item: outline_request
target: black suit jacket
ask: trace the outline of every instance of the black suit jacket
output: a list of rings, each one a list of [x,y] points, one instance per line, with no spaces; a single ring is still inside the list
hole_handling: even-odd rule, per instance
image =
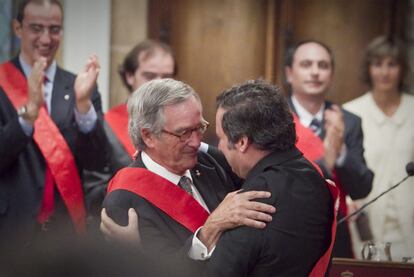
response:
[[[175,221],[162,211],[142,197],[128,191],[122,190],[117,190],[108,194],[105,199],[103,205],[107,210],[109,216],[113,218],[118,224],[126,225],[128,221],[128,217],[127,212],[130,207],[135,208],[139,216],[139,229],[143,246],[146,250],[160,255],[164,255],[168,257],[179,256],[183,258],[180,262],[189,262],[189,259],[185,257],[189,241],[193,234],[187,229]],[[229,192],[234,190],[233,181],[211,155],[204,153],[198,153],[198,164],[191,171],[193,182],[208,207],[210,212],[214,210]],[[140,156],[130,167],[136,167],[145,168]]]
[[[346,158],[343,165],[339,166],[335,166],[335,169],[343,189],[353,200],[365,198],[368,195],[372,188],[372,183],[374,175],[372,171],[367,166],[363,155],[364,151],[363,144],[363,134],[361,126],[361,119],[357,116],[343,109],[342,109],[344,118],[345,128],[345,135],[344,140],[347,150]],[[346,257],[350,258],[354,256],[352,246],[349,229],[345,223],[338,226],[336,240],[333,252],[333,257]],[[320,167],[327,178],[332,178],[331,174],[327,169],[323,160],[317,160],[316,162]],[[325,108],[328,109],[332,106],[331,102],[325,101]],[[296,113],[290,97],[288,101],[293,112]],[[323,140],[325,136],[324,130],[319,136]],[[339,214],[339,218],[341,218],[345,215]]]
[[[45,166],[45,161],[32,137],[26,136],[21,127],[16,110],[6,95],[2,88],[0,88],[0,213],[0,234],[15,234],[22,233],[25,237],[33,232],[36,227],[36,217],[39,211],[41,201],[43,194]],[[102,126],[102,117],[101,98],[96,88],[91,99],[98,116],[98,121],[94,129],[89,134],[80,133],[74,117],[75,99],[74,87],[75,75],[58,67],[56,72],[52,96],[50,116],[60,131],[74,155],[79,172],[82,168],[99,169],[106,165],[107,155],[105,151],[106,147],[106,140]],[[64,222],[69,220],[63,203],[55,188],[55,218],[65,218]],[[15,66],[24,74],[17,58],[11,60]],[[0,239],[8,239],[5,235]]]
[[[324,180],[312,165],[302,155],[298,149],[294,148],[286,151],[274,152],[260,160],[249,173],[242,187],[245,190],[266,190],[272,193],[271,198],[263,201],[276,207],[277,211],[273,216],[272,222],[268,223],[265,229],[258,229],[247,227],[242,227],[227,231],[223,233],[212,256],[207,263],[208,276],[307,276],[319,258],[328,248],[330,241],[330,229],[333,218],[333,202],[328,188]]]

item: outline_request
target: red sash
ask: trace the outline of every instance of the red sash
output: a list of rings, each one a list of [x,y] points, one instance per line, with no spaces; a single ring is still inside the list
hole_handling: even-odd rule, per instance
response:
[[[194,198],[176,185],[154,173],[146,169],[140,168],[123,168],[113,177],[108,186],[108,193],[118,189],[126,190],[134,193],[142,197],[160,209],[176,221],[194,233],[198,228],[204,224],[209,214]]]
[[[108,111],[105,115],[105,119],[114,132],[116,136],[130,156],[133,157],[136,150],[128,134],[128,119],[127,104],[122,104],[115,107]]]
[[[296,130],[297,138],[296,146],[304,155],[308,160],[312,162],[321,173],[320,168],[313,162],[322,158],[324,154],[324,150],[323,141],[308,128],[302,125],[299,120],[297,116],[293,114],[295,125]],[[345,198],[347,193],[343,190],[335,171],[333,173],[333,180],[337,186],[340,192],[339,196],[340,198],[339,205],[339,209],[343,215],[347,215],[347,210]]]
[[[46,111],[43,106],[39,111],[39,115],[34,125],[34,139],[51,171],[57,187],[68,210],[68,212],[74,224],[76,231],[80,233],[85,231],[86,215],[81,181],[79,176],[74,158],[70,149],[57,127]],[[8,97],[16,109],[27,102],[27,81],[23,74],[10,62],[0,65],[0,84]]]
[[[329,246],[326,252],[321,256],[312,270],[309,276],[312,277],[318,277],[325,276],[330,259],[335,240],[336,233],[337,219],[337,214],[339,206],[339,190],[332,181],[327,181],[327,185],[329,189],[334,203],[333,208],[333,220],[331,228],[331,241]]]

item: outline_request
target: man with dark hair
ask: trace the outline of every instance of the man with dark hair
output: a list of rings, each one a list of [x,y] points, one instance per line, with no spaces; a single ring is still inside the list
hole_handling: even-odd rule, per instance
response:
[[[325,253],[329,257],[328,249],[331,239],[331,227],[333,220],[333,204],[328,187],[323,178],[313,166],[295,146],[296,136],[293,118],[285,99],[276,87],[261,81],[249,81],[241,85],[232,87],[217,97],[216,130],[219,141],[218,147],[224,154],[232,169],[237,175],[245,180],[242,186],[243,191],[258,190],[271,191],[272,197],[262,201],[274,206],[278,212],[273,216],[273,220],[262,230],[244,227],[226,231],[222,234],[214,252],[207,264],[208,276],[308,276],[320,257]]]
[[[20,2],[17,18],[13,20],[13,30],[21,42],[21,49],[18,56],[0,66],[0,154],[0,227],[1,239],[9,239],[11,235],[30,237],[34,232],[60,230],[66,231],[75,229],[79,232],[84,232],[86,215],[83,192],[80,174],[82,168],[99,169],[104,167],[106,163],[105,145],[106,141],[101,122],[102,116],[100,95],[96,89],[96,80],[100,69],[96,56],[89,57],[85,68],[77,77],[59,67],[54,59],[62,37],[62,29],[63,11],[60,2],[51,0]]]
[[[344,217],[347,213],[345,197],[349,195],[352,199],[360,199],[366,197],[372,188],[373,174],[367,167],[363,155],[363,136],[360,118],[325,100],[333,76],[334,62],[332,52],[326,45],[316,41],[311,40],[301,42],[288,50],[285,62],[286,79],[291,88],[291,94],[288,100],[290,107],[294,113],[298,138],[298,148],[311,160],[315,161],[321,168],[326,178],[334,180],[340,190],[340,200],[339,217]],[[339,257],[354,257],[349,230],[347,224],[338,225],[337,236],[332,256]]]

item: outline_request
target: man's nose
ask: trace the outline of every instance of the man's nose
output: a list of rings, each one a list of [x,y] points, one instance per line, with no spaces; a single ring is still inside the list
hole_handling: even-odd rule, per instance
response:
[[[203,135],[199,132],[195,131],[193,131],[189,139],[188,144],[189,146],[198,148],[200,146]]]
[[[319,69],[318,65],[315,64],[311,66],[311,74],[315,75],[319,74]]]
[[[40,36],[40,41],[43,43],[50,43],[51,41],[51,35],[48,29],[46,27],[45,29]]]

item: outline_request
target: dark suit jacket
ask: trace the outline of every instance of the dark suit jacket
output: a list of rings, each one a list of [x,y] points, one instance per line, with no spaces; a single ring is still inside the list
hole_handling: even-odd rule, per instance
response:
[[[347,111],[342,109],[344,117],[345,129],[345,133],[344,142],[347,148],[347,154],[343,166],[334,166],[342,187],[353,200],[361,199],[366,197],[372,189],[373,173],[367,166],[363,155],[364,151],[363,144],[363,134],[361,126],[361,119],[357,116]],[[347,224],[338,225],[336,240],[333,252],[333,257],[353,257],[352,245],[349,230]],[[321,159],[316,161],[321,168],[327,178],[331,178],[332,176]],[[296,113],[290,98],[288,99],[292,111]],[[325,104],[326,109],[329,109],[332,103],[327,101]],[[323,140],[325,136],[324,130],[319,136]],[[339,214],[339,218],[341,218],[345,215]]]
[[[38,213],[43,193],[45,166],[45,161],[32,137],[26,136],[19,123],[17,112],[1,87],[0,89],[0,215],[0,233],[12,234],[22,232],[26,236],[34,230],[36,223],[36,217]],[[79,130],[74,117],[75,100],[74,87],[75,75],[58,67],[55,76],[51,105],[51,117],[68,144],[75,158],[80,173],[82,168],[99,169],[105,166],[107,157],[105,152],[106,146],[106,139],[103,133],[101,99],[99,93],[95,90],[91,99],[98,115],[98,121],[96,126],[89,134],[83,134]],[[62,214],[66,214],[66,210],[55,188],[56,220]],[[15,66],[23,72],[17,58],[11,60]],[[70,96],[68,100],[64,99],[66,95]],[[64,220],[69,221],[66,215]],[[5,239],[4,235],[0,238]]]
[[[319,258],[328,248],[330,241],[330,229],[333,218],[333,202],[328,188],[324,180],[312,165],[302,155],[299,150],[295,148],[287,151],[274,152],[260,160],[249,173],[242,187],[245,190],[264,190],[272,192],[272,197],[263,201],[276,207],[277,211],[273,216],[273,220],[263,230],[247,227],[242,227],[227,231],[220,238],[211,258],[207,263],[208,276],[307,276]]]
[[[180,255],[184,258],[189,238],[193,235],[190,231],[175,221],[166,214],[145,199],[133,193],[123,190],[116,190],[107,195],[103,205],[107,210],[110,217],[120,224],[126,225],[128,220],[127,212],[130,207],[135,208],[139,216],[139,229],[144,249],[159,255],[173,256]],[[197,165],[191,171],[194,185],[200,193],[210,211],[213,211],[229,192],[234,190],[233,181],[211,155],[204,153],[199,153]],[[140,156],[130,167],[136,167],[145,168]],[[197,170],[200,174],[194,174]]]

